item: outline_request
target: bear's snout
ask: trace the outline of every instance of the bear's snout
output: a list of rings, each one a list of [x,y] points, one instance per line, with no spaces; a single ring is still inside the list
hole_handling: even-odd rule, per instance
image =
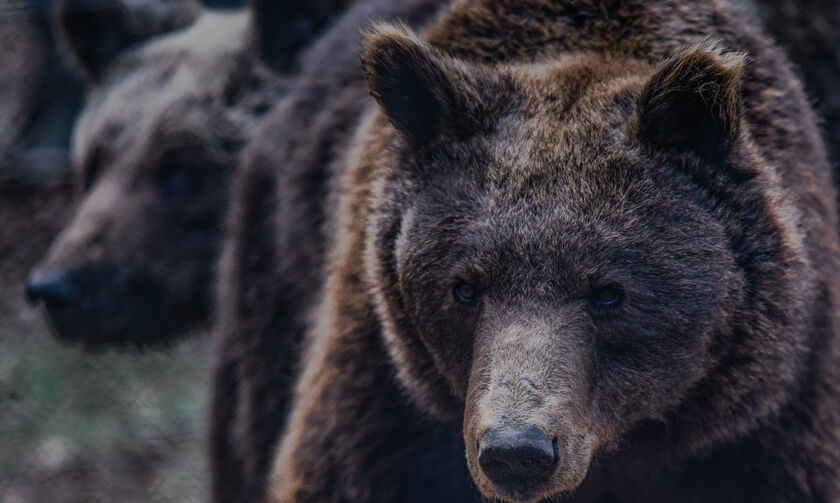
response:
[[[520,485],[527,482],[540,482],[549,477],[555,469],[557,460],[556,443],[539,429],[533,427],[524,429],[497,428],[487,431],[480,440],[478,450],[478,460],[484,474],[495,483],[503,486],[511,484]]]
[[[67,270],[61,269],[55,269],[33,274],[29,279],[26,286],[26,294],[29,300],[34,304],[43,303],[48,306],[76,306],[82,302],[82,296],[80,291],[73,282]]]

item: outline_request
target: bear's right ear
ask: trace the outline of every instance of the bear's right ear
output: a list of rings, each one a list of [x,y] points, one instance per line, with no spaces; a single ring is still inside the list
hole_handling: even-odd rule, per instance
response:
[[[690,152],[705,158],[716,158],[721,156],[738,137],[743,113],[741,91],[746,55],[726,51],[720,43],[704,41],[693,45],[674,55],[661,66],[645,86],[639,99],[636,126],[639,138],[644,142],[655,147],[669,151]]]
[[[254,12],[253,25],[253,40],[261,58],[273,68],[284,71],[290,67],[300,49],[312,40],[346,7],[350,0],[251,0],[250,4]]]
[[[441,55],[406,28],[386,24],[378,27],[366,36],[363,60],[370,92],[394,126],[408,138],[422,146],[443,137],[465,137],[474,132],[480,127],[483,115],[481,101],[465,68],[451,59]]]
[[[119,54],[130,46],[150,37],[178,29],[192,23],[199,13],[200,4],[192,0],[143,0],[132,2],[120,0],[59,0],[56,5],[54,19],[56,33],[70,55],[73,64],[89,84],[96,83]]]

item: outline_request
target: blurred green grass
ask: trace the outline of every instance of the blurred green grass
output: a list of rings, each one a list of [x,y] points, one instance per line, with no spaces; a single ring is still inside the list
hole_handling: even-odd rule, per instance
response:
[[[198,338],[186,341],[169,350],[143,352],[120,350],[94,354],[73,346],[61,345],[49,333],[37,312],[16,303],[0,306],[0,503],[186,502],[203,501],[206,497],[206,415],[212,354],[210,340]]]

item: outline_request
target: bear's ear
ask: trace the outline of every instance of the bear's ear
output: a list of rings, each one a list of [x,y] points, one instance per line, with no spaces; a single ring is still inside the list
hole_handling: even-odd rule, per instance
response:
[[[481,123],[482,106],[471,77],[463,66],[453,60],[438,53],[406,28],[386,25],[378,27],[366,36],[363,60],[370,92],[395,127],[409,139],[424,145],[444,136],[464,137],[475,131]]]
[[[150,37],[178,29],[194,21],[200,11],[200,4],[192,0],[142,0],[129,2],[124,0],[60,0],[56,3],[54,19],[55,30],[70,56],[73,64],[89,84],[95,83],[119,54],[130,46]]]
[[[288,70],[300,49],[315,38],[348,4],[350,0],[251,0],[251,6],[254,12],[253,23],[253,42],[261,58],[272,67],[279,70]]]
[[[719,43],[704,41],[689,47],[666,61],[657,71],[644,88],[639,100],[636,125],[638,134],[642,142],[664,150],[693,153],[706,158],[715,158],[724,154],[739,134],[743,111],[741,93],[745,55],[738,53],[725,52]]]

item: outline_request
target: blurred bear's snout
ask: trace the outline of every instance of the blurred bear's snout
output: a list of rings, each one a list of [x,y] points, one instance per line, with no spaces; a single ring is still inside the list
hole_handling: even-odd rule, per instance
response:
[[[29,300],[34,304],[42,302],[48,306],[55,306],[70,307],[80,305],[83,299],[77,286],[73,284],[69,272],[63,269],[57,269],[41,272],[37,272],[30,277],[27,283],[26,290],[26,294]]]

